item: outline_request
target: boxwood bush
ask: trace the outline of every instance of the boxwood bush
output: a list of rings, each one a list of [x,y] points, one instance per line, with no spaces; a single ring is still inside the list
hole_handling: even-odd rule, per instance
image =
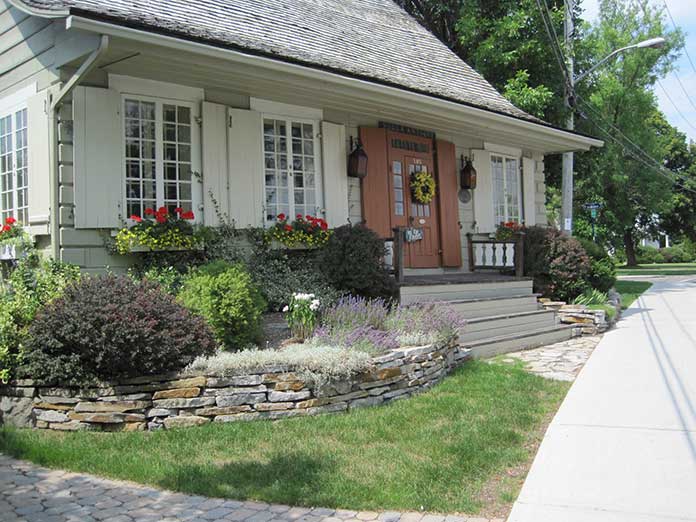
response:
[[[223,261],[218,261],[202,266],[188,277],[181,288],[178,298],[183,305],[193,312],[204,317],[214,333],[217,340],[228,349],[233,350],[242,349],[259,340],[261,329],[261,320],[266,304],[259,289],[253,281],[248,271],[240,264],[231,265]]]
[[[160,286],[148,281],[137,283],[125,276],[106,275],[95,277],[84,277],[78,282],[67,287],[63,295],[44,307],[30,327],[25,364],[22,369],[25,376],[44,382],[77,385],[100,380],[113,380],[144,375],[158,374],[182,369],[200,355],[213,355],[216,346],[212,333],[203,319],[192,314],[162,290]]]

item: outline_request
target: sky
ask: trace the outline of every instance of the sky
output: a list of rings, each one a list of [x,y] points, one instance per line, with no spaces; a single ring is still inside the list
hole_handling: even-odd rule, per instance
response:
[[[660,107],[670,123],[678,128],[692,140],[696,141],[696,90],[696,71],[687,58],[684,51],[676,64],[676,70],[660,81],[675,105],[672,104],[660,86],[656,86],[655,92],[658,98]],[[685,47],[696,67],[696,0],[652,0],[653,5],[662,6],[666,3],[676,23],[685,33]],[[585,11],[585,19],[592,21],[597,18],[598,8],[598,0],[578,0]],[[679,83],[679,79],[690,96],[690,102]],[[668,17],[665,21],[670,28],[672,22]],[[679,110],[675,109],[676,104]]]

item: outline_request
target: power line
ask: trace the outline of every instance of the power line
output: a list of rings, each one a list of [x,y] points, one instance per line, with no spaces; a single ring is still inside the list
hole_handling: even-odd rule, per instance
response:
[[[669,101],[676,111],[687,124],[696,132],[696,126],[693,125],[682,112],[672,98],[666,89],[665,89],[660,80],[656,80],[659,86]]]
[[[541,0],[535,0],[548,37],[550,42],[552,51],[557,61],[562,74],[564,78],[564,82],[571,93],[572,91],[572,80],[569,74],[563,53],[554,30],[552,32],[553,22],[551,18],[546,0],[544,0],[544,6],[542,6]],[[547,20],[547,14],[550,20]]]
[[[621,147],[625,153],[635,160],[674,183],[680,188],[686,191],[696,194],[696,191],[678,182],[686,182],[688,179],[676,172],[666,168],[630,139],[619,129],[603,117],[599,111],[590,104],[581,99],[578,100],[607,125],[623,138],[625,142],[615,136],[596,121],[586,115],[585,117],[607,136],[611,140]]]
[[[668,5],[667,4],[666,0],[663,0],[664,5],[670,19],[675,30],[678,29],[678,28],[672,15]],[[685,45],[684,49],[685,55],[686,55],[689,62],[690,62],[691,66],[695,73],[696,73],[696,66],[691,58],[691,57],[688,52],[688,50]]]

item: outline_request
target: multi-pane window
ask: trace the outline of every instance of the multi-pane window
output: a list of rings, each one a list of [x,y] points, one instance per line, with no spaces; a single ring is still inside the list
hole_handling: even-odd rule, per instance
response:
[[[20,223],[28,224],[28,159],[27,136],[27,110],[24,108],[0,118],[0,201],[2,208],[2,217],[3,221],[8,217],[15,217]]]
[[[496,224],[512,221],[521,222],[520,207],[520,180],[519,163],[517,159],[493,155],[491,159],[495,221]]]
[[[263,134],[265,197],[265,213],[267,221],[273,222],[278,214],[285,214],[291,217],[298,215],[317,214],[320,206],[318,185],[319,177],[315,124],[311,122],[303,122],[281,119],[264,118]]]
[[[176,207],[186,211],[194,209],[192,196],[193,180],[192,140],[193,132],[192,126],[193,114],[190,106],[145,99],[126,97],[124,101],[125,165],[127,216],[135,215],[142,216],[147,208],[158,208],[165,205],[172,213]]]

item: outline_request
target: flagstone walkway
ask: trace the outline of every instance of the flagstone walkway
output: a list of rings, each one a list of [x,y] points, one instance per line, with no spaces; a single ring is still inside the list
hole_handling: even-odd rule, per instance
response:
[[[256,502],[217,499],[169,492],[125,482],[104,479],[88,475],[47,469],[0,454],[0,521],[5,522],[200,522],[223,521],[246,522],[503,522],[503,519],[490,519],[411,512],[375,512],[293,507]]]
[[[584,336],[534,349],[509,353],[501,357],[501,361],[522,361],[530,372],[545,378],[573,382],[603,336],[597,336]]]

